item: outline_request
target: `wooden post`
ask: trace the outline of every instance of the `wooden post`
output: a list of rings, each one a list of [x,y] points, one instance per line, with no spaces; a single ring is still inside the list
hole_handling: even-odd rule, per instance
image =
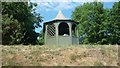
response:
[[[72,44],[72,27],[71,23],[68,23],[69,27],[69,32],[71,40],[71,46]]]
[[[77,25],[76,29],[78,41],[78,46],[79,44],[79,36],[78,31],[78,27]]]
[[[69,27],[69,32],[71,38],[72,36],[72,28],[71,23],[68,23]]]
[[[49,25],[46,25],[45,28],[45,37],[44,42],[45,40],[45,46],[47,43],[47,26]]]
[[[58,45],[59,44],[58,39],[58,31],[59,33],[58,28],[59,23],[55,23],[55,27],[56,33],[55,32],[56,36],[56,45]]]

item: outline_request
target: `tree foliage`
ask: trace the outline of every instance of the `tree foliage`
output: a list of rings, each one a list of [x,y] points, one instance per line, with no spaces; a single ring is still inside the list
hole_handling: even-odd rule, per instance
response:
[[[113,7],[111,9],[107,9],[103,8],[103,4],[100,2],[93,2],[91,3],[84,3],[83,5],[76,7],[75,11],[72,14],[72,19],[78,22],[79,22],[79,35],[82,40],[83,41],[79,41],[82,43],[86,43],[89,44],[87,43],[98,44],[119,44],[120,42],[120,19],[119,21],[120,15],[119,13],[120,9],[120,2],[114,3]]]
[[[44,35],[43,30],[42,30],[39,35],[38,39],[37,44],[42,45],[44,45]]]
[[[38,27],[42,27],[39,24],[42,20],[42,16],[41,18],[40,14],[36,13],[35,11],[36,10],[32,8],[37,6],[37,4],[30,3],[26,2],[2,2],[2,19],[3,17],[2,26],[2,40],[3,44],[34,44],[36,43],[38,34],[34,32],[36,31],[34,31],[35,27],[34,24],[38,24],[36,26]]]
[[[111,10],[110,8],[109,18],[108,23],[109,21],[109,25],[107,27],[109,28],[108,31],[110,35],[109,42],[110,40],[111,44],[115,44],[116,43],[120,44],[120,1],[115,3],[114,4],[112,8]]]

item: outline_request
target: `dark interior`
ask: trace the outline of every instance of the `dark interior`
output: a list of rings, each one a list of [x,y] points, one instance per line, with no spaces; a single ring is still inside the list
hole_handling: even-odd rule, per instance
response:
[[[69,35],[69,27],[67,23],[66,22],[62,22],[61,24],[60,22],[58,29],[59,27],[59,35],[64,35],[65,34]]]

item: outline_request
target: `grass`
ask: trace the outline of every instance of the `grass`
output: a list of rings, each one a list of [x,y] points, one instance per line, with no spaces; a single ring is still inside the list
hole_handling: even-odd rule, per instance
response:
[[[99,61],[95,61],[94,64],[94,66],[104,66],[104,64],[103,63]]]
[[[46,46],[48,45],[40,46],[38,45],[34,46],[30,46],[32,45],[26,46],[21,45],[19,46],[2,46],[2,65],[5,66],[59,66],[57,65],[62,66],[117,66],[118,62],[118,46],[116,45],[112,46],[114,45],[85,45],[69,46],[54,46],[56,45],[50,46]]]

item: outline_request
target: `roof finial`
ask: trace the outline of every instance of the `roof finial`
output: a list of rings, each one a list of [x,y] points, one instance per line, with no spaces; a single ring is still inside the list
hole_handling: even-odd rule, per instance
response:
[[[58,13],[59,11],[62,12],[61,8],[60,10],[59,8]]]

